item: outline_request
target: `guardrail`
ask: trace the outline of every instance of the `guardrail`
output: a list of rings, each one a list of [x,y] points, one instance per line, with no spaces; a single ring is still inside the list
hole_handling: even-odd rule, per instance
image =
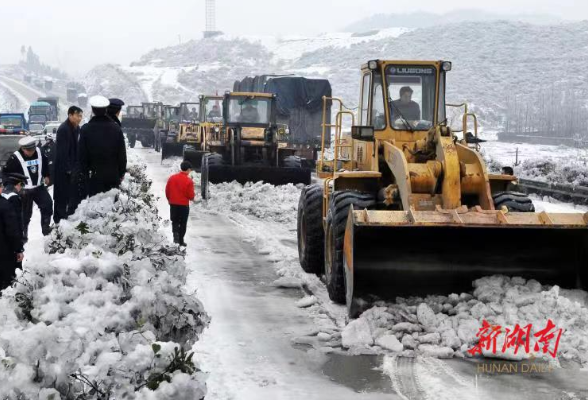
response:
[[[571,185],[572,184],[560,184],[543,182],[524,179],[519,179],[519,183],[518,186],[521,191],[528,194],[536,194],[542,196],[548,196],[561,201],[576,203],[574,204],[588,205],[588,187]]]

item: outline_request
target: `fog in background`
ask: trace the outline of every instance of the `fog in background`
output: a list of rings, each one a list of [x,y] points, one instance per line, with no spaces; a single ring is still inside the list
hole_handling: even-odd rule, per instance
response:
[[[19,62],[21,45],[32,46],[43,62],[78,76],[99,63],[112,63],[127,64],[153,48],[163,47],[199,38],[204,28],[204,0],[136,0],[70,1],[58,0],[51,1],[35,0],[20,2],[2,0],[0,11],[2,26],[0,37],[0,64]],[[338,30],[361,19],[376,14],[393,14],[419,11],[446,13],[454,10],[474,7],[470,0],[421,0],[417,1],[387,0],[340,0],[334,1],[300,0],[291,1],[275,0],[217,0],[217,29],[230,34],[247,35],[311,35]],[[496,0],[474,6],[487,12],[509,14],[545,14],[565,20],[588,19],[588,2],[573,0]]]

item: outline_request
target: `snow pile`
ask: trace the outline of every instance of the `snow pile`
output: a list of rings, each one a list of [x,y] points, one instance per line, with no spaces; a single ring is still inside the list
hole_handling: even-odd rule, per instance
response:
[[[186,268],[182,253],[175,247],[168,246],[164,235],[160,231],[155,198],[149,193],[151,182],[147,179],[142,165],[133,165],[121,188],[83,201],[75,215],[60,224],[46,243],[46,253],[26,263],[15,287],[5,290],[0,301],[0,383],[3,399],[78,398],[199,399],[205,396],[205,377],[187,351],[208,323],[208,318],[196,297],[184,291]]]
[[[119,66],[110,64],[106,64],[95,67],[83,78],[88,96],[101,95],[108,97],[115,97],[123,99],[127,105],[139,105],[143,102],[148,100],[149,98],[138,81],[139,77],[129,73]]]
[[[293,224],[296,222],[298,201],[300,196],[301,187],[290,184],[280,186],[276,186],[261,182],[249,183],[242,185],[236,182],[211,185],[210,190],[211,197],[208,201],[208,207],[212,209],[224,212],[229,211],[252,216],[268,221],[289,224]]]
[[[425,298],[397,298],[395,304],[380,302],[347,325],[342,332],[342,346],[355,353],[370,352],[399,353],[405,356],[423,355],[442,358],[471,356],[469,352],[478,342],[478,334],[484,320],[493,325],[498,325],[513,332],[516,323],[522,327],[532,323],[532,335],[547,326],[548,319],[552,320],[557,329],[564,328],[559,345],[558,358],[576,361],[588,367],[588,292],[563,290],[556,286],[546,287],[535,281],[496,275],[475,280],[473,293],[452,294],[448,296],[429,296]],[[530,357],[521,347],[516,356],[510,347],[505,354],[500,353],[505,337],[503,332],[497,340],[498,350],[496,355],[484,350],[484,356],[518,359]],[[546,357],[543,353],[534,351],[537,338],[531,337],[530,353],[537,357]],[[550,343],[549,351],[554,350],[555,338]]]

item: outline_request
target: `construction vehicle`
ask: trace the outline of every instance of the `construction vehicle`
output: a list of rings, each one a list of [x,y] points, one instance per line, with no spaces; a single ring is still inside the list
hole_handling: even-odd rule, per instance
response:
[[[174,108],[174,115],[166,115],[166,120],[169,120],[169,128],[164,132],[166,136],[162,136],[162,160],[174,156],[183,156],[185,147],[190,146],[195,152],[197,146],[200,151],[202,140],[200,125],[201,105],[197,102],[191,103],[185,102]],[[200,161],[196,167],[200,168]]]
[[[317,173],[325,183],[307,186],[301,193],[298,211],[298,247],[301,266],[307,272],[324,275],[329,295],[332,300],[346,305],[350,317],[356,317],[372,297],[393,299],[399,296],[458,293],[471,290],[473,280],[489,275],[501,274],[539,280],[542,284],[556,284],[568,288],[588,288],[588,214],[535,213],[532,201],[525,195],[516,191],[517,181],[510,168],[504,168],[502,174],[489,174],[479,150],[477,119],[463,104],[462,138],[447,125],[445,95],[445,78],[452,65],[444,61],[387,61],[373,60],[362,66],[360,105],[357,124],[354,113],[345,107],[341,99],[331,98],[338,108],[334,124],[323,124],[323,137],[329,127],[334,129],[334,158],[327,161],[324,145],[317,167]],[[343,134],[344,119],[351,123],[351,137]]]
[[[122,126],[123,132],[127,134],[130,148],[134,148],[137,140],[141,143],[143,147],[155,147],[156,150],[159,150],[159,145],[156,140],[159,130],[163,125],[162,121],[164,105],[159,102],[153,102],[149,103],[144,103],[140,106],[127,106],[126,113],[122,121]]]
[[[72,86],[68,86],[66,90],[66,94],[67,100],[69,103],[73,103],[77,102],[78,98],[78,90],[76,87]]]
[[[247,77],[240,81],[235,82],[233,88],[234,92],[257,92],[272,93],[276,95],[277,103],[277,123],[287,125],[290,131],[288,138],[288,147],[295,148],[295,155],[299,156],[308,162],[308,167],[314,168],[318,153],[321,149],[322,97],[332,97],[332,89],[329,81],[325,79],[311,79],[290,75],[261,75],[253,77]],[[325,144],[330,145],[330,135],[326,135]],[[330,124],[331,114],[327,111],[327,123]],[[330,102],[327,106],[330,111]]]
[[[209,183],[215,183],[235,181],[242,183],[261,181],[276,185],[291,183],[310,183],[311,170],[303,167],[301,158],[294,155],[295,149],[287,147],[288,127],[276,123],[276,96],[268,93],[227,92],[223,99],[223,122],[221,127],[209,130],[204,136],[204,149],[207,153],[202,160],[201,188],[203,199],[209,198]]]

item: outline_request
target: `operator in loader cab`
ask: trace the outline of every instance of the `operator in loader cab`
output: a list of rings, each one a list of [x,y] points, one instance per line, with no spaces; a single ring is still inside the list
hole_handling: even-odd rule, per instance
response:
[[[251,123],[255,123],[259,122],[259,114],[257,108],[252,105],[251,102],[247,102],[244,108],[242,109],[240,117],[240,122]]]
[[[413,89],[409,86],[405,86],[400,89],[399,95],[400,99],[392,101],[392,113],[393,117],[392,120],[402,119],[403,118],[409,121],[417,121],[421,119],[421,113],[419,104],[413,101],[412,100]]]

